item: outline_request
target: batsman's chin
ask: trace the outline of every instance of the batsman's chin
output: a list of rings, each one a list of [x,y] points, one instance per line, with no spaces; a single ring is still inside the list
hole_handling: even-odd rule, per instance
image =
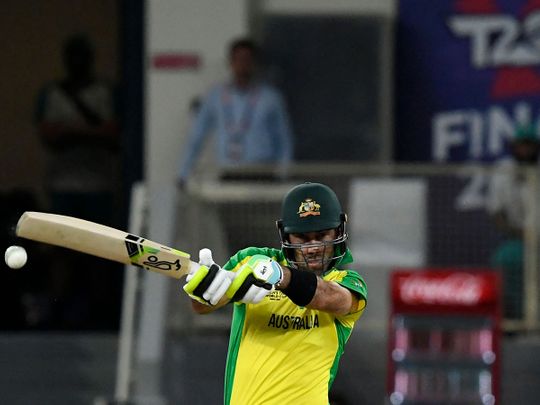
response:
[[[309,260],[306,262],[304,270],[310,271],[314,272],[318,274],[322,273],[324,270],[324,265],[321,259],[315,259],[313,260]]]

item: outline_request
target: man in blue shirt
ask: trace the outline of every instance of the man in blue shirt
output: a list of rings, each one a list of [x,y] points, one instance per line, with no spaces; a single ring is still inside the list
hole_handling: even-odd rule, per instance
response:
[[[262,83],[256,79],[258,64],[258,50],[255,44],[247,39],[240,39],[233,42],[229,49],[229,60],[232,78],[228,81],[214,86],[203,100],[188,138],[178,175],[179,184],[184,184],[190,174],[205,141],[212,132],[216,135],[216,154],[217,162],[221,168],[237,167],[240,165],[276,163],[278,168],[285,168],[292,158],[292,135],[288,118],[282,98],[278,91],[270,85]]]

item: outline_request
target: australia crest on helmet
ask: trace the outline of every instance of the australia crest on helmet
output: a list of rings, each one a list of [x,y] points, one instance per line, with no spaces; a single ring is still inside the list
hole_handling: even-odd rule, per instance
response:
[[[320,214],[320,204],[317,203],[314,199],[310,198],[306,198],[305,200],[300,203],[297,214],[301,217],[315,216],[319,216]]]

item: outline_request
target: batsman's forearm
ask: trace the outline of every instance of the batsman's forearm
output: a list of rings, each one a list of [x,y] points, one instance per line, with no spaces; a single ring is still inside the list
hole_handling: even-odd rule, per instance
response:
[[[331,313],[338,315],[344,315],[352,312],[358,307],[358,300],[350,291],[336,283],[337,282],[328,281],[318,278],[317,289],[312,301],[306,306],[309,308],[316,309]]]
[[[358,300],[350,291],[336,283],[331,281],[326,281],[317,276],[317,284],[313,297],[306,307],[323,311],[339,315],[343,315],[354,311],[358,305]],[[290,284],[292,271],[289,268],[282,266],[283,278],[279,286],[279,290],[285,290],[284,293],[287,294],[287,289]]]
[[[223,296],[219,302],[215,305],[213,306],[209,305],[205,305],[195,300],[191,299],[192,310],[198,314],[207,314],[212,312],[226,305],[230,302],[229,298],[225,296]]]

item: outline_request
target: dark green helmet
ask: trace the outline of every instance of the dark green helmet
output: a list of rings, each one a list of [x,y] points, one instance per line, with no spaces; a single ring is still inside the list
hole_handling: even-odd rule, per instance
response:
[[[319,183],[305,183],[295,187],[287,193],[282,204],[282,219],[283,231],[288,234],[291,233],[302,233],[336,228],[340,226],[342,219],[342,212],[341,205],[334,191],[327,186]]]
[[[287,193],[283,200],[282,207],[282,219],[277,222],[282,244],[282,249],[290,265],[294,267],[301,267],[295,257],[294,251],[303,247],[290,243],[289,234],[294,233],[304,233],[321,231],[331,229],[337,229],[337,238],[329,243],[325,242],[329,246],[334,246],[334,256],[328,265],[332,265],[345,254],[346,250],[345,242],[347,238],[345,227],[346,217],[342,210],[341,205],[334,191],[324,184],[306,182],[295,187]]]

